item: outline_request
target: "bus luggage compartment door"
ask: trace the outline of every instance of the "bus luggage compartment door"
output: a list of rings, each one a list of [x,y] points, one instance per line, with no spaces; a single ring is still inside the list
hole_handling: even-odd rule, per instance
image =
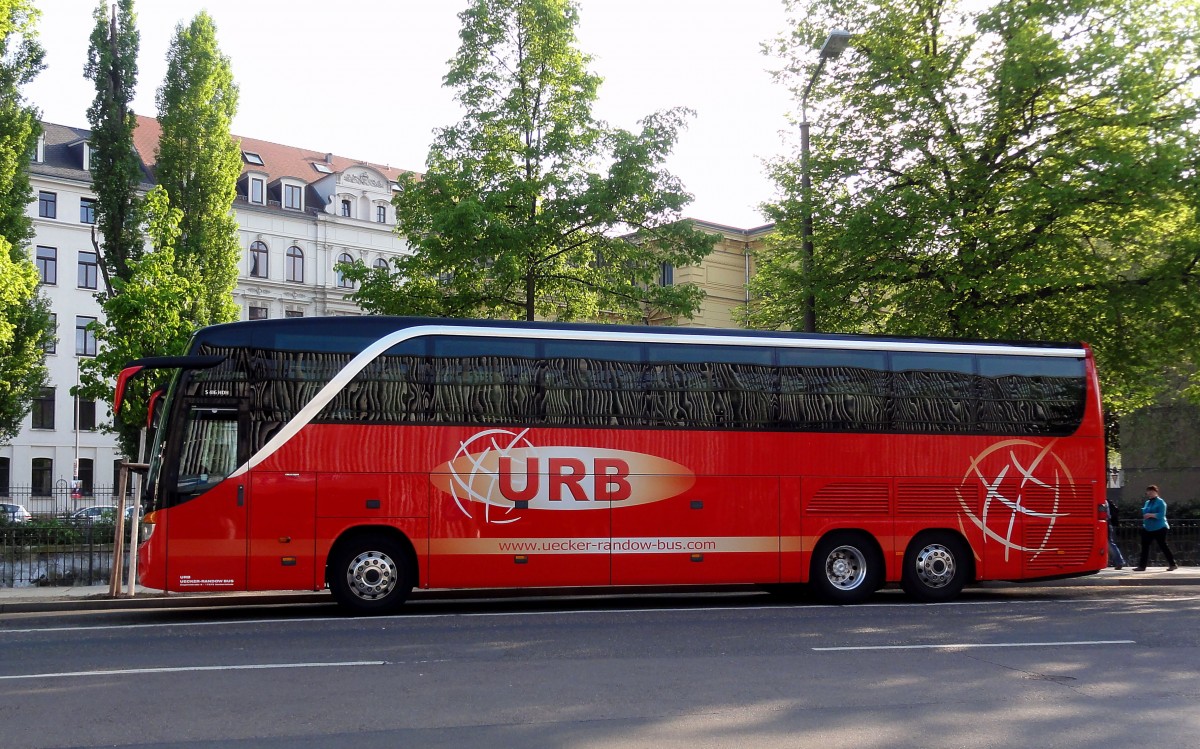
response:
[[[253,471],[251,479],[251,489],[248,499],[248,563],[249,587],[253,590],[314,590],[320,587],[316,578],[314,557],[315,551],[316,473]]]

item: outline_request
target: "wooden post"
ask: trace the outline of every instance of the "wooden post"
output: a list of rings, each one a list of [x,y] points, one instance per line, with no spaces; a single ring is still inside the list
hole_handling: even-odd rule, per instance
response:
[[[120,465],[118,485],[118,492],[117,515],[115,525],[114,551],[110,577],[109,597],[114,598],[119,597],[121,585],[121,573],[123,565],[124,535],[124,520],[125,498],[129,472],[127,463],[123,461]]]

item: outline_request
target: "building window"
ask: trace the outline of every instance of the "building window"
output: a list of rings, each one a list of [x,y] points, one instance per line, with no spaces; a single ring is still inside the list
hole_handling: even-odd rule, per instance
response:
[[[76,316],[76,355],[81,356],[96,356],[97,352],[97,342],[94,330],[87,327],[92,323],[96,322],[97,318],[93,317]]]
[[[78,288],[87,289],[98,289],[98,257],[96,252],[92,251],[80,251],[78,257]]]
[[[386,223],[386,206],[382,205],[378,205],[376,212],[376,219],[378,223]]]
[[[76,415],[75,426],[76,431],[95,431],[96,427],[96,402],[91,399],[75,397],[75,413]]]
[[[335,267],[336,281],[336,285],[340,288],[354,288],[354,282],[344,276],[341,270]],[[352,256],[348,253],[342,253],[338,258],[337,262],[339,266],[343,264],[353,264],[354,260]]]
[[[289,310],[291,309],[285,311],[285,318],[300,318],[304,317],[304,312],[301,310]]]
[[[11,478],[10,459],[7,457],[0,457],[0,497],[7,497],[11,496]]]
[[[57,198],[56,193],[44,191],[39,191],[39,217],[52,219],[56,217],[56,204]]]
[[[374,269],[381,271],[386,271],[390,268],[387,260],[383,258],[379,258],[374,261],[373,265]]]
[[[57,314],[51,312],[50,317],[50,328],[49,337],[44,345],[44,349],[47,354],[56,354],[57,338]]]
[[[53,482],[53,460],[49,458],[33,458],[31,463],[32,471],[32,494],[35,496],[50,496],[52,492]]]
[[[665,287],[673,285],[673,264],[665,262],[661,264],[660,271],[660,277],[661,285]]]
[[[267,307],[253,306],[248,307],[248,320],[263,320],[268,319],[268,311]]]
[[[55,387],[41,388],[39,393],[33,400],[31,411],[31,425],[33,429],[40,429],[53,430],[55,426]]]
[[[266,244],[260,241],[255,241],[250,246],[250,276],[260,278],[267,278],[269,274],[269,268],[268,264],[269,254],[268,248]]]
[[[341,216],[346,217],[351,217],[351,201],[344,199],[341,202]]]
[[[284,185],[284,208],[298,210],[302,210],[302,187],[295,185]]]
[[[79,489],[84,496],[91,496],[94,491],[94,463],[93,459],[87,458],[78,458],[78,469]]]
[[[57,253],[56,248],[42,246],[38,246],[36,250],[36,261],[41,283],[47,285],[56,285],[57,281]]]
[[[95,214],[96,200],[89,198],[80,198],[80,222],[87,224],[96,224]]]
[[[251,189],[250,194],[250,200],[252,203],[261,204],[264,202],[264,180],[257,178],[250,178],[250,185]]]
[[[291,282],[302,283],[304,280],[304,255],[302,250],[298,247],[294,245],[288,248],[286,256],[285,280]]]
[[[264,162],[261,156],[257,153],[244,150],[241,152],[246,162],[253,165],[263,166]]]

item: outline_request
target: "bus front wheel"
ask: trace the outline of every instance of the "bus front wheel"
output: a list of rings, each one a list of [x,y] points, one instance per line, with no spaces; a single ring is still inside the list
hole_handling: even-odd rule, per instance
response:
[[[971,559],[969,549],[960,537],[950,532],[928,532],[915,537],[906,549],[901,578],[901,586],[909,596],[922,602],[937,602],[950,600],[961,592],[971,574]]]
[[[405,600],[412,587],[407,569],[407,556],[401,542],[386,535],[373,533],[356,536],[339,543],[329,558],[328,583],[335,600],[352,613],[360,615],[389,613],[396,610]]]
[[[843,532],[830,533],[817,544],[811,561],[810,582],[815,592],[824,600],[840,604],[852,604],[864,601],[881,586],[883,572],[883,563],[877,548],[870,537],[862,532]]]

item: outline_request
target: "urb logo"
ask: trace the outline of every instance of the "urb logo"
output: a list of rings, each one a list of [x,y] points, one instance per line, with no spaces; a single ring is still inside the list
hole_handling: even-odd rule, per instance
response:
[[[431,471],[432,483],[452,496],[459,509],[468,517],[474,517],[473,506],[482,505],[484,523],[512,523],[520,518],[519,510],[588,510],[632,506],[660,501],[687,491],[696,481],[693,472],[680,464],[653,455],[619,450],[565,446],[536,446],[526,437],[528,430],[517,432],[500,429],[489,429],[477,433],[462,442],[454,458]]]

